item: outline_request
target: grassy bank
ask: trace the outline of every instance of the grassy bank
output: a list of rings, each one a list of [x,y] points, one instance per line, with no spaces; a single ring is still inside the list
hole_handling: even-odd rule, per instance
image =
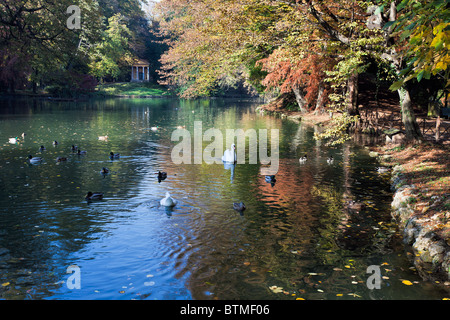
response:
[[[127,82],[118,83],[98,84],[96,93],[99,95],[110,96],[169,96],[171,95],[165,87],[154,84],[149,83]]]

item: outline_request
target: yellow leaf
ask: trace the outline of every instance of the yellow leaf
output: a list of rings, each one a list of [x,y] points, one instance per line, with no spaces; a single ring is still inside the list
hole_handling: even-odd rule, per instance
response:
[[[442,61],[440,61],[436,64],[435,69],[442,70],[446,70],[447,68],[447,64]]]
[[[336,294],[336,296],[340,296],[338,297],[343,296],[342,292],[341,294]]]
[[[2,284],[3,287],[7,286],[11,283],[10,282],[6,282]]]
[[[409,286],[410,285],[412,285],[412,282],[408,280],[403,280],[402,283]]]

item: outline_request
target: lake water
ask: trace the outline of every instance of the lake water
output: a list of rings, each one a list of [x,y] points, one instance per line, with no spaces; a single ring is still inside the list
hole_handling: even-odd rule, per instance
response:
[[[411,266],[389,211],[392,198],[388,176],[378,175],[376,162],[363,147],[352,144],[331,148],[313,139],[314,127],[255,113],[256,103],[236,100],[181,101],[173,99],[122,99],[81,102],[30,100],[0,100],[0,299],[287,299],[439,299],[450,296],[434,284],[422,281]],[[273,129],[279,129],[279,168],[274,185],[266,183],[261,164],[237,164],[233,171],[222,164],[174,164],[171,158],[172,148],[179,143],[171,141],[171,135],[178,125],[193,133],[194,121],[201,121],[203,129]],[[368,266],[378,266],[382,279],[380,289],[367,289]],[[367,207],[359,213],[345,209],[345,198],[365,202]],[[179,203],[170,211],[158,204],[168,190]],[[88,191],[104,192],[103,201],[89,203],[83,199]],[[45,159],[41,164],[31,166],[26,159],[29,154]],[[247,208],[242,214],[234,210],[232,203],[243,201]],[[167,171],[168,179],[158,182],[155,172]],[[87,155],[72,154],[71,145],[87,151]],[[109,160],[110,151],[121,154],[121,159]],[[307,151],[308,161],[301,165],[298,160]],[[17,136],[20,142],[11,145],[8,139]],[[99,172],[105,166],[111,171],[105,176]],[[335,163],[329,165],[326,160],[332,154]],[[55,162],[58,156],[67,157],[67,161]],[[102,135],[108,135],[108,141],[98,140]],[[38,151],[42,144],[47,150]],[[203,141],[203,148],[211,142]]]

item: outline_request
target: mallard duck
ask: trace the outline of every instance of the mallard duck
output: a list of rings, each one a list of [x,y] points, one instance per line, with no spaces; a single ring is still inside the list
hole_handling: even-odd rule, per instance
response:
[[[233,209],[234,209],[240,212],[243,212],[246,208],[245,204],[242,202],[238,203],[233,203]]]
[[[51,143],[55,146],[58,145],[58,142],[56,140]]]
[[[305,155],[299,158],[299,162],[301,163],[305,163],[307,160],[307,155],[305,152]]]
[[[56,160],[58,162],[67,161],[67,158],[65,157],[57,157]]]
[[[87,151],[83,151],[79,149],[77,151],[77,155],[86,155],[87,153]]]
[[[234,143],[232,143],[230,149],[225,150],[224,154],[222,157],[222,161],[225,162],[232,163],[236,163],[237,159],[237,156],[235,151],[236,147]]]
[[[99,136],[98,139],[99,140],[103,141],[107,141],[108,139],[108,135],[104,135],[106,136]]]
[[[93,192],[89,191],[86,196],[85,199],[88,200],[102,200],[103,198],[103,193],[99,192]]]
[[[110,156],[109,154],[110,159],[116,159],[120,158],[120,154],[118,153],[114,154],[113,152],[110,152]]]
[[[100,172],[102,174],[108,174],[109,173],[109,169],[105,167],[104,166]]]
[[[43,160],[43,158],[39,157],[34,157],[31,155],[29,155],[28,158],[30,163],[33,164],[41,163]]]
[[[9,143],[12,144],[16,144],[18,141],[18,137],[13,137],[15,138],[9,138]]]
[[[161,206],[170,207],[172,207],[176,205],[177,203],[178,202],[171,197],[169,192],[166,192],[165,198],[161,199],[160,202]]]
[[[161,181],[166,179],[167,177],[167,173],[165,172],[158,171],[158,182],[162,182]]]
[[[72,145],[71,149],[73,153],[76,153],[78,149],[78,147],[74,145]]]
[[[158,126],[154,126],[150,128],[152,131],[157,131],[159,127]]]
[[[331,156],[327,158],[327,162],[328,164],[332,164],[334,162],[334,158]]]
[[[42,152],[46,150],[46,149],[42,144],[39,149],[40,152]]]

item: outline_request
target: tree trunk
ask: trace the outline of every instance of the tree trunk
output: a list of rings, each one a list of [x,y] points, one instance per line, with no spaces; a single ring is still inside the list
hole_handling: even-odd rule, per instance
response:
[[[299,107],[300,112],[302,113],[306,113],[306,111],[307,111],[305,107],[306,103],[306,99],[305,99],[301,89],[297,86],[293,86],[292,89],[294,93],[295,97],[296,100]]]
[[[15,94],[15,83],[14,78],[11,78],[9,82],[9,92],[13,94]]]
[[[409,90],[403,87],[398,90],[398,92],[400,99],[401,108],[402,116],[402,121],[405,127],[405,131],[406,139],[410,141],[419,141],[423,140],[422,134],[418,124],[417,123],[410,96]]]
[[[37,92],[37,80],[36,80],[38,75],[38,71],[35,69],[33,70],[34,76],[32,79],[32,89],[34,94],[38,93]]]
[[[354,72],[350,77],[348,80],[348,85],[347,83],[348,88],[347,101],[347,110],[348,114],[352,116],[355,115],[359,115],[358,106],[357,106],[358,84],[358,73]]]
[[[317,97],[315,109],[314,114],[317,115],[320,113],[322,113],[323,107],[324,91],[324,87],[321,83],[319,86],[319,88],[318,97]]]

